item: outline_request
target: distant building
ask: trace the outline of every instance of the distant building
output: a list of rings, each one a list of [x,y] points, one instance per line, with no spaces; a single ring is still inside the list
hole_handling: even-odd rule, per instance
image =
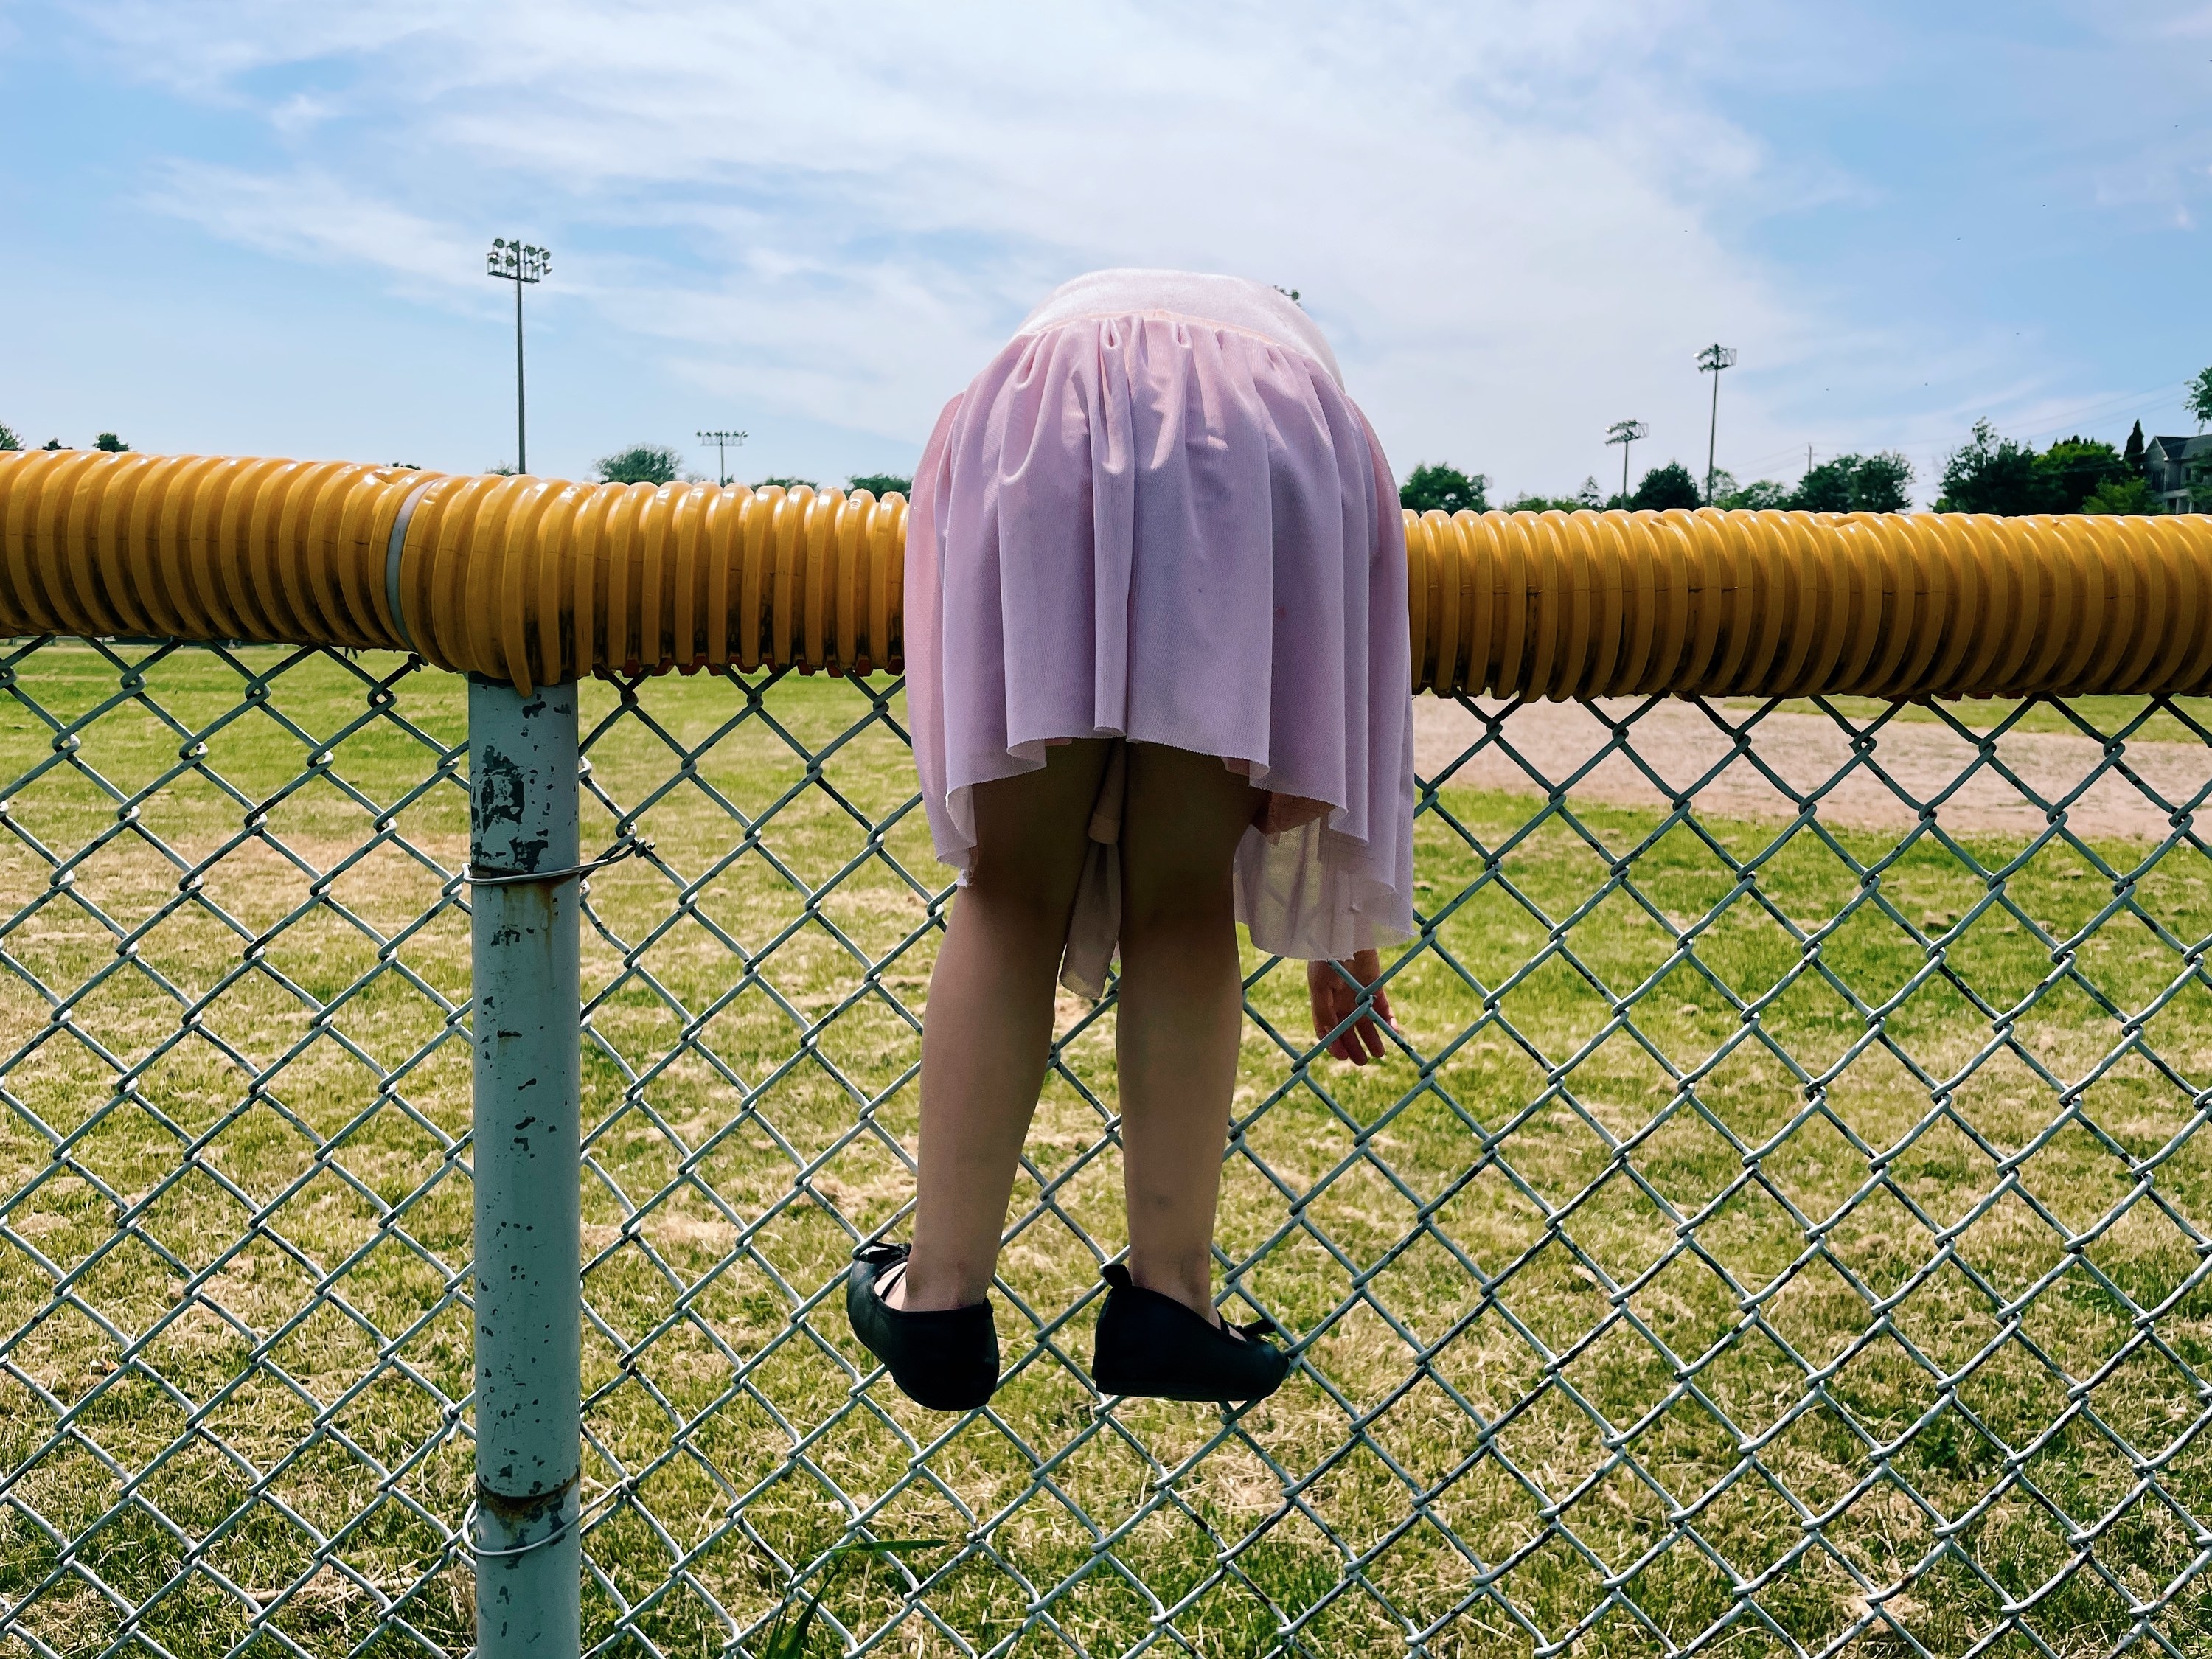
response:
[[[2153,439],[2144,451],[2144,467],[2150,490],[2157,497],[2162,512],[2187,514],[2200,510],[2194,499],[2196,484],[2212,466],[2212,434],[2191,436],[2159,436]],[[2204,478],[2208,507],[2212,507],[2212,478]]]

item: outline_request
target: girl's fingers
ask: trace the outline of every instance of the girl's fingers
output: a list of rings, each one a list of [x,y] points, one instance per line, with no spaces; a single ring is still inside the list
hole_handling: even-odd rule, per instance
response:
[[[1381,974],[1376,952],[1363,952],[1345,964],[1368,990],[1368,1009],[1361,1009],[1361,990],[1346,982],[1337,964],[1318,964],[1309,974],[1310,999],[1316,1036],[1324,1037],[1350,1018],[1352,1024],[1325,1045],[1328,1054],[1360,1067],[1385,1057],[1386,1047],[1379,1025],[1398,1030],[1388,993],[1373,982]]]
[[[1317,989],[1312,1000],[1312,1013],[1316,1039],[1327,1038],[1340,1023],[1340,1017],[1334,1013],[1322,993]],[[1340,1036],[1327,1042],[1324,1052],[1340,1058],[1343,1058],[1344,1039]]]
[[[1340,1057],[1355,1066],[1365,1064],[1359,1031],[1359,1023],[1356,1020],[1341,1035],[1338,1045]],[[1346,996],[1337,1015],[1340,1020],[1353,1016],[1356,1012],[1356,1002]]]

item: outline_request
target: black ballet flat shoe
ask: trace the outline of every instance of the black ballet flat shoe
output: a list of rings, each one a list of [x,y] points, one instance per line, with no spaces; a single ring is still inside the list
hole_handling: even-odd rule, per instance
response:
[[[1218,1326],[1168,1296],[1134,1286],[1125,1265],[1116,1262],[1102,1270],[1110,1290],[1097,1325],[1092,1377],[1102,1394],[1241,1405],[1267,1398],[1280,1386],[1292,1363],[1288,1352],[1266,1339],[1278,1333],[1265,1319],[1233,1329]]]
[[[878,1287],[885,1273],[908,1261],[910,1246],[875,1240],[857,1249],[847,1277],[846,1307],[854,1334],[887,1369],[899,1389],[916,1403],[936,1411],[964,1411],[983,1406],[998,1384],[999,1351],[992,1309],[988,1301],[948,1310],[906,1310],[890,1307]]]

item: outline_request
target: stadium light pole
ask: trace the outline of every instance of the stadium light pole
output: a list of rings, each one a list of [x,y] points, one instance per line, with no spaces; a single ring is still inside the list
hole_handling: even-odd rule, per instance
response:
[[[550,268],[550,249],[521,244],[519,240],[495,238],[487,255],[487,275],[514,284],[517,374],[517,453],[515,470],[519,474],[527,472],[524,364],[523,286],[543,280]]]
[[[1606,441],[1608,446],[1617,444],[1623,448],[1623,480],[1621,495],[1625,506],[1629,496],[1630,448],[1633,442],[1649,435],[1649,428],[1644,422],[1631,419],[1617,422],[1608,428]]]
[[[718,450],[718,475],[720,486],[726,488],[730,481],[726,467],[726,447],[741,446],[750,434],[744,430],[696,430],[696,436],[701,446],[712,445]]]
[[[1709,453],[1706,495],[1706,506],[1713,506],[1713,489],[1716,474],[1717,396],[1720,373],[1737,363],[1739,353],[1734,349],[1714,343],[1698,355],[1697,364],[1700,372],[1711,374],[1714,377],[1711,422],[1709,431]]]

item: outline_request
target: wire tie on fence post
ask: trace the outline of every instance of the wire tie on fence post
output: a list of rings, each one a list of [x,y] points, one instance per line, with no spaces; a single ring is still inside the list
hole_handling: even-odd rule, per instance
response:
[[[562,1520],[548,1536],[523,1545],[499,1550],[484,1548],[477,1542],[476,1524],[482,1513],[481,1498],[471,1497],[465,1508],[460,1528],[472,1553],[481,1559],[490,1559],[514,1558],[546,1547],[562,1540],[572,1526],[580,1533],[586,1522],[617,1499],[635,1491],[635,1478],[628,1477],[605,1488],[588,1504],[580,1504],[573,1521]],[[575,1486],[579,1478],[574,1476],[567,1485]]]
[[[546,872],[520,872],[471,865],[465,872],[465,879],[472,885],[485,886],[538,883],[556,884],[587,875],[634,856],[649,854],[654,849],[652,839],[625,833],[605,852],[596,858],[571,866]]]
[[[568,1534],[570,1523],[563,1521],[544,1537],[515,1547],[501,1549],[486,1548],[478,1542],[476,1528],[482,1511],[480,1503],[472,1497],[465,1508],[462,1522],[462,1531],[472,1555],[479,1560],[513,1559],[530,1553],[559,1542]]]

